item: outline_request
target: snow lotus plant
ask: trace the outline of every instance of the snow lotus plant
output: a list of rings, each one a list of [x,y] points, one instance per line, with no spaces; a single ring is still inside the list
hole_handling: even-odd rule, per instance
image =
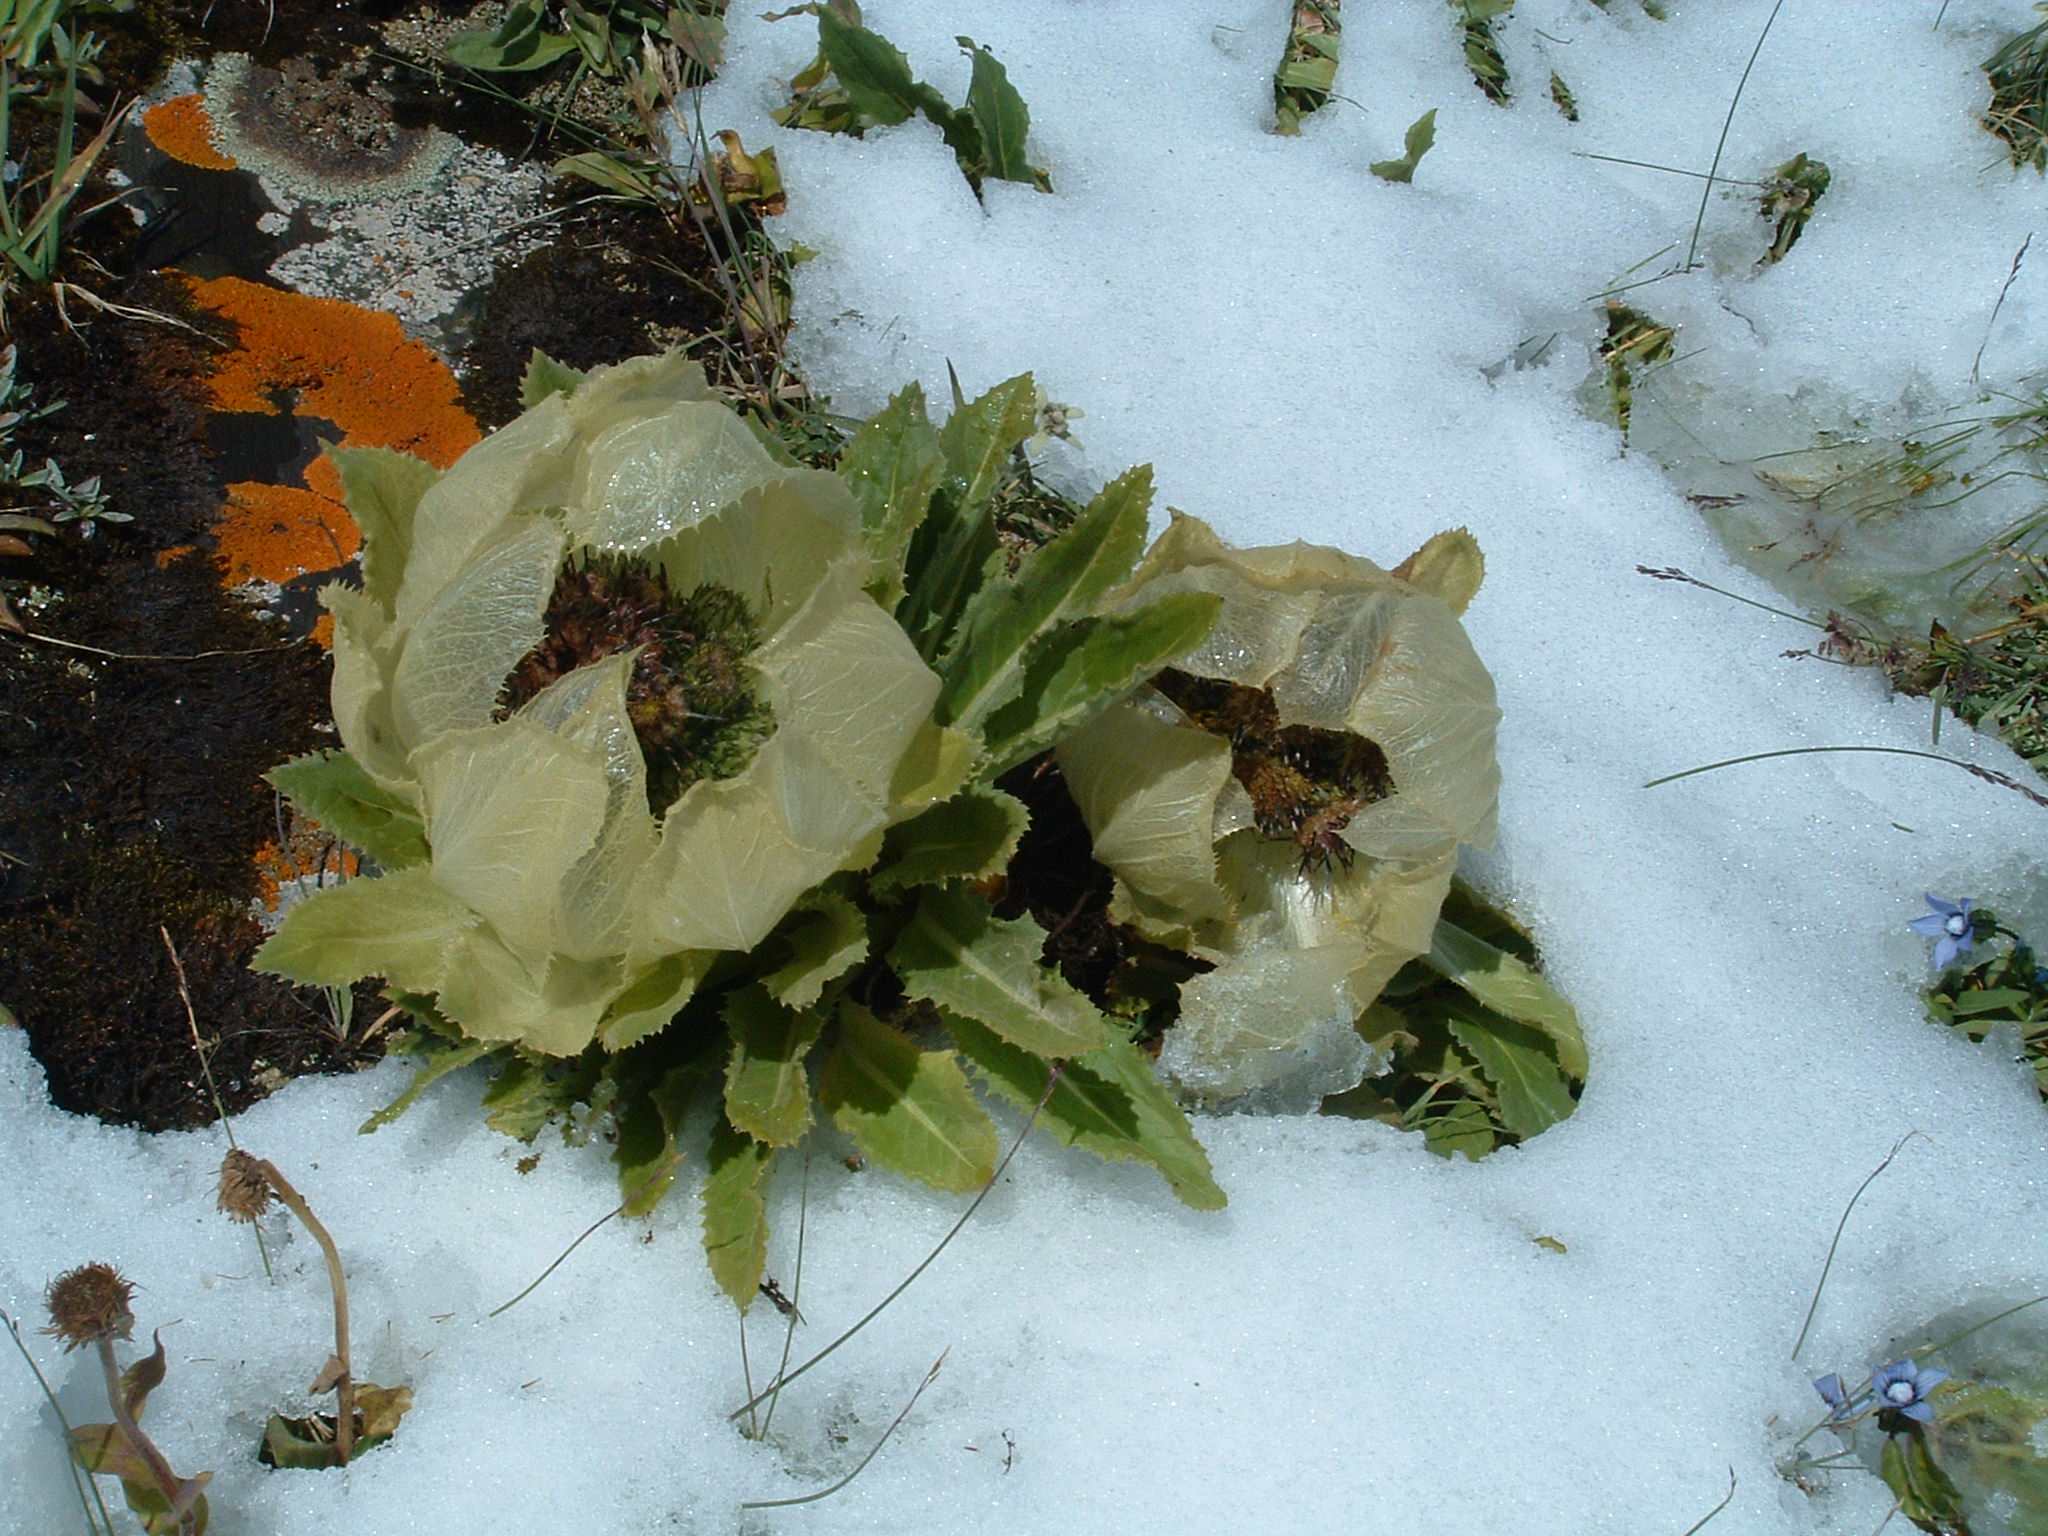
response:
[[[1024,537],[1016,534],[1017,449],[1037,427],[1038,392],[1025,374],[931,424],[914,386],[859,429],[830,473],[794,465],[710,393],[696,366],[665,356],[580,375],[536,357],[524,413],[445,472],[384,452],[337,456],[366,547],[361,590],[334,586],[334,712],[345,750],[288,763],[271,777],[302,811],[359,846],[380,871],[303,900],[257,957],[260,968],[326,987],[382,976],[426,1063],[385,1119],[451,1067],[492,1057],[487,1118],[527,1138],[551,1120],[610,1125],[628,1212],[649,1210],[672,1184],[687,1123],[709,1120],[703,1235],[715,1278],[744,1309],[765,1265],[764,1179],[823,1111],[869,1160],[949,1191],[982,1187],[997,1166],[997,1131],[968,1077],[1097,1155],[1149,1162],[1190,1205],[1223,1204],[1201,1147],[1137,1037],[1182,1015],[1190,1045],[1166,1033],[1169,1062],[1204,1060],[1256,1087],[1293,1042],[1245,1030],[1249,1019],[1348,1040],[1347,1088],[1367,1054],[1351,1023],[1394,968],[1427,949],[1457,845],[1491,830],[1492,690],[1447,602],[1471,541],[1427,550],[1399,579],[1331,550],[1231,552],[1189,518],[1145,554],[1151,475],[1137,468]],[[1018,855],[1061,765],[1118,891],[1111,911],[1043,888],[1096,870],[1084,853]],[[1077,918],[1125,967],[1108,981],[1058,960]],[[1243,766],[1254,759],[1295,784],[1281,792]]]
[[[1188,1096],[1306,1110],[1362,1081],[1372,1057],[1356,1022],[1406,963],[1439,951],[1439,918],[1462,844],[1487,845],[1494,835],[1498,784],[1495,689],[1457,618],[1479,584],[1483,564],[1466,532],[1440,534],[1394,573],[1337,550],[1303,544],[1232,550],[1198,519],[1178,515],[1130,579],[1104,599],[1108,613],[1177,592],[1206,591],[1222,599],[1221,617],[1202,643],[1060,745],[1058,756],[1100,858],[1117,875],[1111,915],[1214,966],[1182,984],[1180,1018],[1163,1043],[1161,1065]]]

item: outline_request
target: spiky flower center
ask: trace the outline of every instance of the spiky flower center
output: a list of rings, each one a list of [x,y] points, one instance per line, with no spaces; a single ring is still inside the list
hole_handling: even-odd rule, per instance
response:
[[[774,726],[772,711],[758,695],[746,658],[760,644],[755,622],[744,599],[730,588],[708,583],[681,597],[671,591],[666,572],[644,559],[593,554],[567,563],[559,574],[544,617],[545,637],[514,668],[505,686],[501,712],[508,715],[565,674],[618,653],[639,648],[626,685],[626,708],[646,765],[649,804],[658,815],[699,779],[732,777],[743,769]]]
[[[1351,864],[1352,850],[1340,835],[1354,815],[1395,790],[1384,754],[1376,744],[1352,733],[1301,725],[1282,725],[1271,692],[1167,668],[1152,683],[1181,709],[1191,723],[1231,742],[1233,775],[1251,797],[1257,827],[1264,835],[1297,845],[1303,870]]]
[[[43,1331],[60,1339],[67,1351],[107,1338],[130,1338],[134,1321],[130,1305],[135,1287],[109,1264],[94,1261],[65,1272],[49,1285],[45,1299],[52,1323]]]

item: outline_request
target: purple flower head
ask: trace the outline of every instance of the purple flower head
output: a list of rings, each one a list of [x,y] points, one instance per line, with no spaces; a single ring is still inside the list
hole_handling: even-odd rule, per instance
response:
[[[1946,969],[1959,954],[1969,953],[1975,944],[1971,913],[1974,902],[1966,897],[1957,902],[1950,902],[1929,893],[1925,898],[1931,912],[1908,924],[1915,933],[1938,939],[1932,961],[1937,970]]]
[[[1839,1420],[1849,1417],[1855,1408],[1844,1387],[1839,1374],[1829,1373],[1813,1380],[1813,1386],[1830,1408],[1829,1420]]]
[[[1948,1378],[1949,1372],[1939,1367],[1924,1367],[1907,1357],[1875,1371],[1871,1379],[1873,1395],[1878,1409],[1893,1411],[1922,1424],[1932,1422],[1934,1414],[1926,1399],[1937,1386]]]

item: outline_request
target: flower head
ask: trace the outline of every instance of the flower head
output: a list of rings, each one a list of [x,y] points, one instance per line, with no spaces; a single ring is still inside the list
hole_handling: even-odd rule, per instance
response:
[[[253,1222],[267,1210],[271,1196],[271,1186],[259,1159],[241,1149],[231,1149],[224,1157],[220,1170],[217,1208],[232,1220],[244,1223]]]
[[[1857,1402],[1851,1398],[1845,1389],[1839,1374],[1829,1373],[1814,1379],[1813,1386],[1830,1408],[1830,1421],[1837,1421],[1850,1417],[1856,1411]]]
[[[1949,1372],[1939,1367],[1923,1367],[1909,1357],[1881,1368],[1872,1375],[1872,1390],[1877,1408],[1896,1412],[1919,1423],[1930,1423],[1934,1416],[1927,1399],[1934,1389],[1948,1378]]]
[[[42,1331],[62,1340],[66,1351],[110,1337],[131,1338],[134,1318],[129,1304],[135,1287],[108,1263],[92,1262],[66,1272],[50,1283],[45,1296],[52,1323]]]
[[[1951,902],[1928,893],[1924,898],[1932,911],[1908,924],[1915,933],[1938,939],[1932,961],[1936,969],[1945,969],[1961,954],[1968,954],[1975,947],[1972,914],[1973,901],[1966,897],[1957,902]]]

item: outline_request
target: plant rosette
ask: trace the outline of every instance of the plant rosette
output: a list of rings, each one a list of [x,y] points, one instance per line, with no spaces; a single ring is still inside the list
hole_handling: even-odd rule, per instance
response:
[[[1200,520],[1179,514],[1129,580],[1103,600],[1105,613],[1181,591],[1219,595],[1222,613],[1205,641],[1141,691],[1059,744],[1059,760],[1101,860],[1117,876],[1111,916],[1206,959],[1215,969],[1182,983],[1180,1019],[1164,1040],[1159,1064],[1184,1094],[1206,1101],[1300,1110],[1362,1081],[1372,1058],[1354,1023],[1405,962],[1428,953],[1461,845],[1488,846],[1495,832],[1498,784],[1495,687],[1458,619],[1484,570],[1477,544],[1462,530],[1438,535],[1394,572],[1335,549],[1304,544],[1233,550]]]
[[[321,599],[334,617],[333,711],[345,750],[287,763],[272,779],[302,810],[364,849],[385,872],[318,893],[294,907],[255,960],[259,969],[328,987],[379,974],[400,994],[432,995],[436,1012],[473,1039],[569,1056],[596,1040],[617,1051],[668,1023],[719,954],[756,946],[804,894],[838,871],[872,863],[885,829],[935,798],[897,789],[907,750],[930,739],[939,679],[864,586],[872,575],[855,500],[837,476],[781,463],[710,389],[699,366],[669,354],[579,374],[536,356],[522,414],[443,472],[383,449],[334,452],[364,544],[362,587],[328,586]]]

